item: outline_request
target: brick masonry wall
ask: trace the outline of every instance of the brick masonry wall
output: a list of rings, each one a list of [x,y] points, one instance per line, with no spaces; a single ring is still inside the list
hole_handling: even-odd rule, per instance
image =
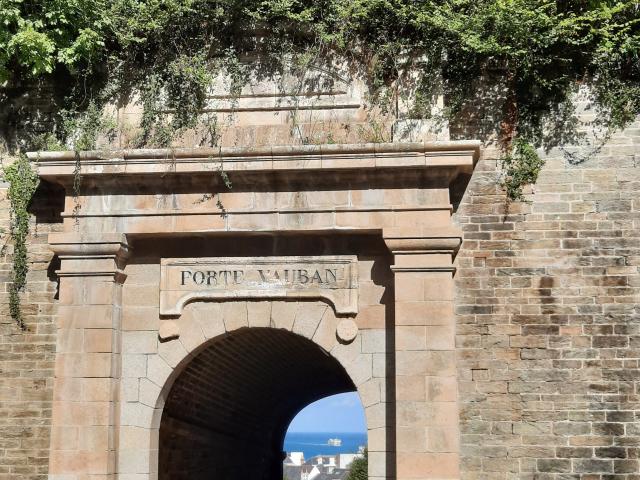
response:
[[[47,245],[47,236],[50,231],[60,230],[61,192],[49,185],[41,185],[31,205],[32,217],[31,234],[28,240],[30,267],[26,290],[22,297],[23,314],[27,329],[23,332],[10,316],[8,303],[12,264],[12,244],[8,234],[10,227],[10,206],[7,196],[7,184],[0,182],[0,480],[16,479],[29,480],[47,478],[53,391],[54,361],[56,344],[55,329],[56,292],[57,284],[53,271],[56,267],[51,261],[53,257]],[[0,161],[4,167],[14,160],[6,154],[7,145],[13,151],[20,143],[19,139],[49,131],[51,116],[60,93],[50,85],[43,83],[8,92],[14,100],[2,104],[0,111]]]
[[[640,197],[640,121],[615,136],[602,150],[579,165],[571,165],[563,151],[551,151],[538,182],[528,197],[531,203],[514,203],[505,216],[505,198],[496,185],[498,165],[490,151],[485,151],[455,218],[464,231],[464,242],[457,261],[457,336],[459,383],[461,403],[463,479],[581,480],[640,479],[640,368]]]
[[[267,469],[265,465],[255,464],[263,458],[253,450],[250,445],[244,445],[239,448],[232,438],[208,430],[189,423],[184,423],[172,418],[165,418],[160,433],[160,444],[164,447],[159,457],[159,478],[174,480],[192,480],[218,478],[261,478],[254,471],[262,472]]]
[[[9,203],[6,197],[6,184],[0,187],[0,224],[2,228],[1,240],[3,247],[0,257],[0,480],[17,479],[29,480],[46,478],[48,466],[49,430],[53,392],[55,337],[54,319],[56,283],[53,278],[51,261],[52,257],[47,245],[47,233],[59,227],[56,205],[52,191],[45,188],[41,189],[32,205],[33,216],[29,241],[30,269],[26,291],[21,298],[27,330],[23,332],[9,316],[8,290],[12,265],[12,246],[7,234],[9,227]]]

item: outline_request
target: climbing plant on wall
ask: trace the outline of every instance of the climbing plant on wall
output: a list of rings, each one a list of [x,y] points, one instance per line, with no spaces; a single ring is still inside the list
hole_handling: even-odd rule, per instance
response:
[[[534,182],[543,163],[536,150],[579,139],[573,100],[582,85],[594,106],[595,119],[592,126],[600,131],[603,140],[640,114],[640,0],[153,0],[0,0],[0,102],[4,107],[17,104],[25,89],[43,83],[54,85],[58,110],[47,136],[71,148],[82,149],[95,145],[96,135],[108,129],[108,123],[95,114],[107,103],[137,98],[144,110],[136,146],[169,146],[177,134],[204,121],[212,145],[218,140],[216,125],[201,114],[212,77],[221,70],[231,77],[235,92],[250,79],[241,62],[246,58],[258,59],[254,74],[267,77],[280,74],[286,69],[303,69],[313,62],[345,65],[368,81],[372,102],[391,110],[401,96],[407,97],[413,118],[428,118],[437,95],[444,95],[445,107],[442,113],[454,126],[469,123],[470,113],[481,102],[483,115],[471,121],[484,124],[472,134],[493,138],[503,151],[503,185],[510,200],[523,199],[523,186]],[[34,134],[24,127],[13,148],[33,148]],[[36,122],[21,122],[25,125],[41,125]],[[174,111],[167,117],[166,106]]]
[[[29,232],[29,222],[30,218],[28,208],[31,198],[38,185],[38,178],[25,155],[20,155],[16,161],[4,170],[4,177],[9,182],[8,197],[10,204],[10,231],[13,242],[13,262],[12,281],[9,292],[9,308],[11,317],[16,321],[21,329],[25,328],[19,296],[26,286],[26,279],[28,270],[27,247],[27,239]]]
[[[64,0],[46,1],[2,0],[0,9],[0,73],[6,98],[8,87],[28,83],[39,78],[63,78],[69,88],[62,107],[76,112],[138,91],[145,107],[145,133],[139,141],[166,145],[174,132],[194,123],[203,102],[212,71],[230,66],[229,60],[259,53],[261,74],[282,70],[283,61],[338,58],[364,74],[369,82],[373,99],[385,104],[395,100],[389,91],[411,95],[414,116],[429,116],[435,95],[444,94],[446,102],[445,115],[455,121],[479,98],[495,110],[485,116],[510,162],[504,184],[511,198],[521,198],[523,181],[535,180],[535,175],[509,174],[517,164],[531,172],[530,155],[521,157],[523,142],[540,148],[571,139],[576,132],[571,99],[579,85],[589,85],[603,136],[631,121],[640,111],[640,3],[636,0],[456,0],[440,1],[384,0],[113,0]],[[162,91],[176,112],[169,124],[150,97]],[[64,129],[58,129],[57,136],[65,136]]]

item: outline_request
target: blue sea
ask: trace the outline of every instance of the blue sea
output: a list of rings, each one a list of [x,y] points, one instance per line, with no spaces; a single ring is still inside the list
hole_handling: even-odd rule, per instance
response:
[[[284,444],[285,452],[302,451],[306,460],[317,455],[326,455],[342,453],[357,453],[360,446],[366,446],[367,442],[367,433],[342,433],[337,432],[333,433],[287,433]],[[342,446],[328,446],[327,441],[331,438],[338,438],[342,440]]]

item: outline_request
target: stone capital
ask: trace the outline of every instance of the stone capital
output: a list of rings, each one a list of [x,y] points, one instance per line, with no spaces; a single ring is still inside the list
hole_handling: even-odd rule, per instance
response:
[[[395,263],[391,268],[394,272],[403,271],[432,271],[436,272],[447,271],[454,272],[453,261],[462,242],[462,231],[452,226],[451,228],[437,229],[422,231],[418,228],[414,230],[408,230],[384,229],[383,238],[390,252],[394,255]]]
[[[416,228],[386,228],[383,232],[383,237],[386,244],[390,251],[394,254],[398,254],[449,253],[455,256],[462,242],[462,231],[454,226],[442,228],[429,228],[425,226],[416,225]]]
[[[103,233],[95,234],[75,233],[51,233],[48,238],[50,249],[61,259],[61,269],[56,272],[59,277],[88,276],[103,276],[112,277],[118,282],[122,282],[127,276],[122,272],[131,251],[125,235],[117,233]]]

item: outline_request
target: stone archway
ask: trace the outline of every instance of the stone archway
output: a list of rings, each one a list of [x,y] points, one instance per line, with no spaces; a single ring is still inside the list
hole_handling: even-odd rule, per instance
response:
[[[134,151],[32,154],[38,160],[41,179],[63,185],[67,196],[61,233],[49,235],[49,244],[60,259],[57,347],[49,473],[51,479],[80,480],[87,478],[154,480],[158,479],[159,436],[163,407],[174,379],[179,378],[181,361],[194,358],[211,339],[246,327],[283,328],[322,347],[343,366],[361,396],[369,430],[369,476],[372,480],[459,479],[459,438],[453,297],[453,262],[462,234],[450,221],[456,192],[463,190],[479,154],[478,142],[444,142],[438,143],[295,146],[264,148],[141,150]],[[347,342],[338,343],[336,336],[345,317],[352,327]],[[234,186],[230,191],[213,171],[222,164]],[[83,194],[75,196],[73,185],[78,172],[83,176]],[[223,211],[212,199],[211,192],[218,192]],[[297,280],[290,282],[285,272],[297,271]],[[282,272],[278,279],[265,270]],[[203,306],[220,310],[201,313]]]
[[[341,364],[320,346],[302,336],[283,329],[256,327],[240,329],[213,339],[188,361],[174,382],[165,402],[160,426],[159,445],[159,480],[225,478],[245,478],[282,480],[282,446],[287,426],[298,411],[308,404],[324,396],[355,390],[355,385]]]

